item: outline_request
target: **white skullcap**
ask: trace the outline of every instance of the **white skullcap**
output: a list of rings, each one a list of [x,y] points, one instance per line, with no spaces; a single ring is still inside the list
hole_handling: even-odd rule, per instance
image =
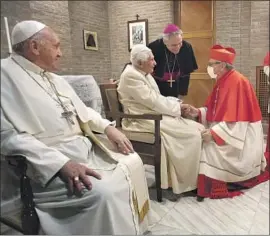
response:
[[[37,21],[31,20],[27,20],[29,21],[23,21],[16,24],[13,29],[11,35],[12,45],[15,45],[19,43],[24,41],[32,36],[41,30],[46,27],[46,25]]]

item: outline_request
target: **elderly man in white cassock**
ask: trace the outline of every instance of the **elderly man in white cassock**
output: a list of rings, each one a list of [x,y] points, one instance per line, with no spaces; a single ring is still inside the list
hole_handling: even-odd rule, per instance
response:
[[[61,55],[59,39],[52,29],[37,21],[22,21],[15,26],[12,32],[12,43],[14,52],[10,57],[1,60],[1,154],[6,155],[20,154],[26,156],[29,166],[29,175],[32,180],[36,209],[41,225],[41,232],[47,234],[85,234],[89,235],[122,234],[141,234],[147,230],[149,211],[149,196],[142,162],[139,156],[134,152],[131,144],[127,138],[115,128],[111,122],[101,117],[98,113],[84,105],[67,82],[62,78],[53,73],[58,69],[58,65]],[[98,136],[91,131],[107,134]]]
[[[161,94],[155,80],[151,74],[156,64],[151,49],[139,43],[132,48],[130,58],[132,65],[127,65],[120,78],[118,88],[119,98],[125,112],[131,114],[155,113],[159,113],[163,115],[161,122],[161,187],[164,189],[171,187],[175,194],[179,194],[197,189],[197,181],[201,151],[201,136],[200,132],[205,128],[202,125],[194,121],[183,118],[181,114],[189,105],[183,104],[182,101],[175,97],[166,97]],[[144,132],[154,132],[154,121],[146,120],[123,119],[122,123],[123,129]]]

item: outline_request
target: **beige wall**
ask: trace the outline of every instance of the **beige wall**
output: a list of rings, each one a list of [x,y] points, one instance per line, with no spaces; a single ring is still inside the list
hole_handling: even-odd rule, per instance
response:
[[[250,79],[253,85],[255,85],[256,79],[256,66],[262,65],[263,59],[269,49],[269,1],[216,1],[216,25],[217,43],[226,44],[224,45],[232,46],[236,49],[237,55],[235,65],[238,70]]]
[[[107,7],[108,5],[106,1],[69,1],[68,4],[69,5],[70,23],[71,28],[70,31],[71,36],[73,59],[72,57],[73,74],[92,74],[99,82],[110,77],[111,66],[110,61],[110,45],[108,37],[109,28],[108,17],[108,11]],[[99,50],[97,51],[84,50],[83,43],[83,29],[91,31],[97,32],[98,38],[98,44]]]
[[[108,19],[108,12],[107,7],[108,5],[106,1],[21,1],[1,1],[1,58],[6,57],[8,50],[3,17],[7,15],[9,23],[10,32],[17,21],[33,19],[43,22],[53,28],[58,34],[61,40],[61,46],[63,53],[63,57],[61,61],[61,68],[60,74],[92,74],[99,82],[106,78],[110,77],[110,49],[108,37],[109,28]],[[99,51],[94,51],[84,50],[83,43],[83,29],[98,32]]]
[[[32,19],[40,20],[54,28],[61,38],[63,52],[62,69],[61,74],[93,74],[99,82],[112,76],[119,76],[119,75],[125,63],[129,61],[129,57],[127,37],[127,21],[136,19],[135,15],[139,14],[141,19],[148,19],[149,27],[149,42],[160,36],[165,25],[173,21],[173,1],[21,1],[1,1],[1,59],[7,55],[7,47],[3,16],[9,17],[10,31],[17,21]],[[237,53],[237,57],[235,65],[238,70],[246,75],[255,85],[255,67],[261,64],[264,56],[269,49],[269,1],[216,1],[216,25],[217,43],[235,47]],[[85,29],[98,32],[98,38],[100,49],[99,51],[87,51],[83,49],[83,43],[82,30]]]

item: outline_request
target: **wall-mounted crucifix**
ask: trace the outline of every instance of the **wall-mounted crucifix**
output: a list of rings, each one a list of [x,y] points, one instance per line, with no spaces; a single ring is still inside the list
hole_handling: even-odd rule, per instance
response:
[[[136,20],[138,21],[140,16],[137,14],[136,15]]]

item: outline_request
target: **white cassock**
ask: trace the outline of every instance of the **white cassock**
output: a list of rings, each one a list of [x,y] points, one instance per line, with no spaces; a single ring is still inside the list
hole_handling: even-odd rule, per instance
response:
[[[15,54],[8,58],[1,60],[1,154],[7,155],[12,154],[21,154],[27,157],[29,164],[29,175],[33,182],[34,199],[41,226],[41,233],[50,234],[85,234],[89,235],[120,234],[141,234],[147,230],[150,207],[147,185],[142,162],[139,156],[135,153],[126,156],[115,151],[105,135],[94,135],[92,131],[103,133],[105,128],[112,123],[107,120],[101,118],[100,114],[85,106],[67,82],[61,77],[51,73],[45,72],[39,67],[19,55]],[[91,191],[85,191],[82,197],[73,196],[67,197],[67,189],[65,185],[56,174],[68,160],[73,160],[86,165],[101,174],[102,180],[90,177],[93,187]],[[73,126],[67,119],[62,117],[63,110],[53,89],[51,82],[56,87],[59,97],[68,110],[73,111],[71,118],[74,123]]]
[[[118,87],[119,98],[125,113],[130,114],[158,113],[163,115],[161,122],[161,186],[164,190],[171,186],[174,193],[178,194],[192,190],[197,189],[197,181],[201,151],[201,132],[204,128],[201,124],[181,117],[180,101],[176,98],[172,97],[165,97],[161,95],[158,87],[153,77],[149,74],[147,75],[143,72],[138,70],[131,65],[128,65],[120,77],[120,81]],[[122,122],[123,129],[144,132],[154,132],[154,122],[149,120],[124,119]]]

